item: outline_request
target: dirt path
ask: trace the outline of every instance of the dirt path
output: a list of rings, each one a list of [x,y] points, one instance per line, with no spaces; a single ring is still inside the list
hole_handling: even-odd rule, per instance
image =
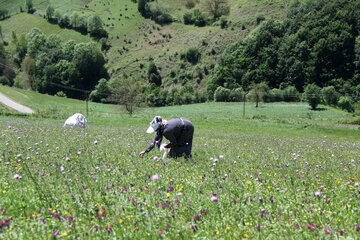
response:
[[[17,111],[23,113],[30,113],[28,114],[36,113],[33,110],[14,101],[1,93],[0,94],[0,102],[5,105],[16,110]]]

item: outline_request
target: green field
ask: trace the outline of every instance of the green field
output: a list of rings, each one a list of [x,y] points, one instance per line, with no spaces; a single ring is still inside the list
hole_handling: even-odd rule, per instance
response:
[[[1,141],[4,150],[0,158],[0,193],[1,199],[0,238],[21,239],[76,238],[89,239],[110,238],[143,239],[189,239],[193,238],[222,239],[321,239],[341,238],[356,239],[360,230],[359,206],[360,180],[359,132],[357,125],[339,124],[354,121],[355,117],[331,108],[312,112],[305,103],[291,104],[261,104],[257,110],[251,102],[246,107],[246,116],[242,117],[242,104],[210,103],[171,107],[138,109],[132,118],[114,105],[91,104],[92,109],[88,117],[89,129],[63,129],[64,117],[84,108],[85,102],[37,94],[32,92],[1,87],[0,91],[36,110],[43,109],[43,113],[30,116],[0,116]],[[147,147],[153,136],[145,133],[148,123],[156,113],[168,119],[181,116],[191,120],[195,127],[193,150],[193,160],[177,159],[159,159],[161,153],[154,150],[141,159],[138,154]]]

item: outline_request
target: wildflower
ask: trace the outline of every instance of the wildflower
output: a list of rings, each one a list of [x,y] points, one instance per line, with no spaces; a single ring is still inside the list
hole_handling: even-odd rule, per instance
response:
[[[320,191],[317,191],[313,194],[316,196],[320,196],[321,192],[320,194]]]
[[[212,196],[210,200],[213,202],[217,202],[218,200],[216,196]]]
[[[53,237],[57,237],[55,236],[59,235],[59,230],[58,230],[52,234]]]
[[[159,178],[160,177],[156,174],[152,176],[152,180],[155,181],[157,181]]]
[[[23,177],[21,176],[17,174],[16,173],[13,177],[13,179],[21,179]]]
[[[258,225],[257,228],[258,231],[260,231],[261,227],[261,225]]]
[[[70,160],[69,156],[68,158],[67,156],[65,160],[69,162]]]
[[[106,231],[111,232],[113,230],[108,226],[106,226],[105,229]]]
[[[333,231],[332,230],[331,228],[325,228],[325,233],[329,234]]]
[[[358,224],[356,227],[355,225],[355,230],[358,231],[360,231],[360,226]]]
[[[273,203],[273,194],[269,199],[269,201]]]
[[[96,139],[93,143],[96,145],[97,143],[98,145],[98,141]]]
[[[219,159],[223,159],[225,157],[223,155],[219,155]]]
[[[297,228],[300,228],[300,225],[298,224],[297,223],[295,227]]]

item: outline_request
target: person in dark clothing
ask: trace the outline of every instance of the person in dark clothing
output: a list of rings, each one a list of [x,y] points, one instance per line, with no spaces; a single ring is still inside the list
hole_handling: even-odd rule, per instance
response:
[[[193,139],[194,127],[192,123],[188,120],[184,118],[180,118],[172,119],[168,121],[164,120],[159,116],[155,116],[146,132],[151,133],[156,132],[154,139],[146,149],[145,151],[140,152],[140,156],[142,156],[146,153],[150,152],[155,146],[159,149],[163,138],[164,137],[169,140],[170,143],[165,146],[165,148],[170,148],[169,157],[175,158],[183,156],[186,158],[192,158],[191,152]]]

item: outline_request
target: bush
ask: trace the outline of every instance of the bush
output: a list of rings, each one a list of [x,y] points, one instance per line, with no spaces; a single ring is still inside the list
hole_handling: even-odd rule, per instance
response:
[[[269,101],[272,102],[279,102],[284,100],[283,95],[283,90],[275,88],[269,91]]]
[[[222,29],[226,28],[228,25],[227,17],[226,16],[222,16],[221,18],[220,16],[220,25]]]
[[[228,102],[230,97],[231,90],[223,87],[221,86],[220,86],[215,90],[214,94],[214,98],[216,102]]]
[[[322,90],[321,88],[321,92],[323,99],[324,103],[328,104],[329,105],[335,105],[337,104],[339,99],[339,95],[337,91],[336,91],[334,86],[330,86],[326,87],[325,86]]]
[[[194,64],[196,64],[199,60],[201,56],[200,52],[199,51],[196,47],[190,47],[187,51],[185,55],[186,60],[191,63]]]
[[[243,93],[242,88],[234,88],[236,89],[232,89],[230,93],[229,100],[230,101],[234,102],[238,102],[242,101],[243,97]]]
[[[183,15],[184,23],[184,24],[188,25],[193,24],[196,26],[201,27],[206,25],[206,22],[205,17],[199,9],[195,9],[191,12],[187,12]]]
[[[183,16],[184,24],[189,25],[193,24],[194,22],[193,18],[193,14],[190,12],[185,12]]]
[[[67,97],[65,93],[62,91],[60,91],[56,93],[55,96],[59,97],[63,97],[66,98]]]
[[[283,91],[283,97],[284,101],[289,102],[296,102],[300,100],[300,95],[296,88],[293,86],[290,86],[286,87]]]
[[[341,109],[346,110],[349,112],[354,112],[354,106],[351,99],[348,97],[342,97],[344,96],[340,97],[339,102],[338,100],[338,105]]]
[[[306,86],[304,93],[306,99],[313,110],[316,109],[317,105],[321,102],[321,99],[319,94],[321,90],[316,84],[310,84]]]
[[[195,0],[194,0],[185,0],[185,7],[189,9],[193,8],[194,6],[195,8],[196,2]]]
[[[12,85],[11,81],[5,76],[0,76],[0,84],[10,86]]]
[[[149,17],[157,23],[160,24],[167,24],[172,22],[173,20],[172,16],[168,13],[168,9],[163,5],[161,3],[155,2],[147,2],[145,6],[145,11],[144,16]]]

